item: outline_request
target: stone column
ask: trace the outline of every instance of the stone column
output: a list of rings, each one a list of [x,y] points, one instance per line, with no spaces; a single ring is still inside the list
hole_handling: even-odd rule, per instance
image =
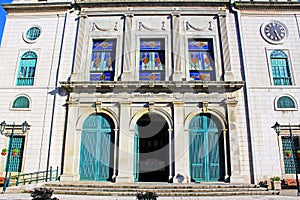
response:
[[[182,55],[181,48],[182,50],[181,43],[180,43],[182,40],[180,32],[180,15],[178,12],[174,12],[172,15],[172,23],[173,27],[172,31],[173,39],[172,37],[173,42],[173,46],[172,50],[173,54],[174,64],[173,81],[182,81],[182,66],[183,62],[181,62],[181,58],[183,54]]]
[[[132,62],[132,51],[136,51],[132,48],[133,35],[132,24],[133,19],[133,14],[129,13],[124,16],[125,20],[125,24],[124,41],[124,47],[123,58],[124,56],[123,69],[122,75],[121,77],[122,81],[131,81],[133,80],[133,76],[131,67],[133,63]]]
[[[234,99],[236,98],[228,98],[226,102],[227,106],[228,122],[229,136],[230,148],[231,174],[231,178],[230,176],[231,183],[247,183],[246,178],[245,176],[241,174],[241,163],[240,163],[242,156],[241,158],[241,153],[240,148],[241,144],[240,137],[237,128],[236,114],[237,116],[236,108],[237,100]]]
[[[67,131],[65,141],[66,141],[65,146],[64,164],[63,173],[60,178],[60,181],[78,181],[79,179],[79,171],[78,167],[79,161],[79,156],[80,135],[82,131],[81,129],[76,130],[77,121],[79,114],[79,107],[78,109],[79,102],[75,101],[73,101],[70,97],[68,118],[67,127]]]
[[[172,137],[173,129],[168,129],[169,137],[169,179],[168,179],[170,183],[173,177],[173,170],[172,163],[173,159],[172,161],[173,157],[173,144]]]
[[[229,80],[234,80],[234,76],[231,69],[230,54],[229,49],[229,45],[227,29],[226,20],[226,15],[224,14],[220,15],[219,16],[219,29],[221,36],[221,40],[222,56],[224,68],[224,79],[228,81]]]
[[[180,102],[176,101],[178,102],[173,102],[174,116],[173,115],[174,121],[174,153],[175,171],[173,181],[175,183],[181,182],[182,177],[183,178],[182,182],[187,183],[189,180],[189,160],[188,156],[189,154],[188,149],[189,151],[189,146],[188,135],[184,129],[184,102]]]
[[[134,131],[129,130],[129,125],[131,117],[130,114],[130,110],[131,102],[119,102],[120,108],[120,124],[119,145],[119,157],[118,155],[119,160],[118,175],[116,178],[116,182],[122,182],[126,183],[133,182],[134,180],[133,173],[134,151]]]
[[[114,129],[114,161],[113,170],[113,174],[112,179],[115,180],[117,172],[117,165],[118,159],[117,161],[118,155],[118,149],[117,147],[118,143],[117,145],[118,139],[118,129]]]
[[[227,181],[225,180],[229,178],[228,171],[228,161],[227,146],[227,139],[226,141],[227,136],[226,131],[227,133],[227,129],[223,129],[223,133],[224,147],[224,159],[225,159],[224,163],[225,167],[224,165],[225,171],[225,175],[224,180]]]

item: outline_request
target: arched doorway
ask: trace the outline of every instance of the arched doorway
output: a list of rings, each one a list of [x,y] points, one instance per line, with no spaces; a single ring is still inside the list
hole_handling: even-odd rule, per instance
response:
[[[113,128],[114,128],[112,120],[106,115],[102,114],[96,115],[91,115],[84,121],[82,129],[81,141],[80,158],[80,163],[79,170],[80,180],[93,181],[109,181],[112,179],[113,167],[113,159],[114,139]]]
[[[169,172],[169,154],[168,154],[170,146],[169,144],[168,129],[168,124],[164,118],[160,115],[155,113],[147,113],[142,116],[137,122],[135,129],[135,135],[134,150],[135,154],[134,165],[134,175],[135,181],[146,182],[168,182]]]
[[[189,151],[191,180],[195,182],[207,182],[224,181],[225,173],[225,164],[224,143],[224,139],[220,123],[218,119],[213,116],[209,114],[202,114],[200,115],[194,116],[189,125],[189,138],[190,146]]]

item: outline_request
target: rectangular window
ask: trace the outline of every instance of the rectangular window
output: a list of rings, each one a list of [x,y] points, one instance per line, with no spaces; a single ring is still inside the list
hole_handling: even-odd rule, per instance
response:
[[[95,40],[93,41],[92,52],[92,60],[90,70],[90,81],[112,81],[114,80],[115,68],[115,58],[116,44],[116,40]]]
[[[196,39],[189,39],[188,41],[189,63],[189,68],[190,80],[193,81],[211,81],[215,80],[215,70],[213,52],[212,44],[212,40]]]
[[[273,75],[274,85],[292,85],[291,77],[289,71],[289,69],[287,63],[287,59],[285,58],[272,58],[271,61]]]
[[[289,136],[282,136],[282,140],[283,156],[284,160],[285,174],[295,174],[296,172],[296,168],[295,159],[298,159],[297,151],[299,148],[299,138],[298,136],[294,136],[292,141]],[[298,174],[299,172],[300,166],[300,162],[298,162]]]
[[[139,80],[146,80],[144,81],[151,80],[160,81],[165,80],[165,48],[164,39],[141,39],[140,44],[140,50],[139,71]]]
[[[24,149],[24,145],[25,137],[23,136],[15,136],[12,141],[10,137],[10,139],[9,141],[12,146],[12,150],[17,149],[18,151],[19,152],[15,155],[11,155],[10,158],[9,168],[8,171],[11,172],[21,172],[22,165],[23,153]],[[8,162],[8,159],[5,161]],[[7,164],[6,162],[6,166],[7,168]]]

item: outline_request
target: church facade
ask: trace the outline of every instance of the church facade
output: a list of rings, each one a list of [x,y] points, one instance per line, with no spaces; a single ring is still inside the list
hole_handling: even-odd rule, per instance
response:
[[[30,129],[24,134],[17,128],[8,127],[0,143],[4,148],[10,145],[19,149],[19,155],[12,158],[10,170],[16,172],[29,172],[47,169],[51,166],[58,166],[61,172],[60,181],[102,181],[130,183],[135,182],[167,182],[171,183],[210,182],[256,183],[274,176],[292,177],[296,170],[295,161],[284,153],[292,147],[287,133],[283,131],[277,136],[272,127],[277,120],[281,124],[296,123],[299,115],[297,103],[297,43],[299,39],[297,15],[298,2],[269,3],[210,1],[185,1],[176,3],[171,1],[110,1],[82,0],[75,3],[51,1],[16,1],[4,7],[8,13],[1,51],[5,76],[1,80],[2,100],[0,117],[4,120],[19,123],[25,120],[30,124]],[[294,150],[299,149],[299,138],[294,136]],[[0,161],[5,167],[6,157],[2,157]],[[11,131],[15,131],[15,138],[9,138]]]

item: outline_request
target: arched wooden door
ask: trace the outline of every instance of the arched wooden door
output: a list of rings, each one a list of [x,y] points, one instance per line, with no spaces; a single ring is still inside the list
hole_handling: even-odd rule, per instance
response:
[[[224,177],[225,172],[224,165],[224,149],[222,133],[216,119],[214,119],[209,115],[196,115],[191,121],[189,126],[190,156],[190,172],[192,181],[199,182],[212,182],[222,180]]]
[[[112,122],[107,116],[103,115],[90,115],[85,121],[82,128],[81,142],[80,159],[80,165],[79,170],[80,180],[95,181],[106,181],[111,180],[112,172],[112,166],[113,158],[112,160],[113,152],[113,136],[112,131],[113,129]]]

